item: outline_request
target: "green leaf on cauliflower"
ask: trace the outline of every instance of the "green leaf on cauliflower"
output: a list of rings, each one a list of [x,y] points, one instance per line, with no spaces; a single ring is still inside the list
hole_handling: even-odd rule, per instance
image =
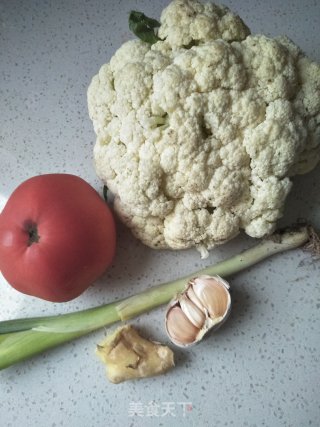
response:
[[[146,43],[153,44],[161,39],[156,35],[155,30],[156,28],[160,27],[160,23],[156,20],[148,17],[142,13],[137,11],[131,11],[129,17],[129,29],[139,38]]]

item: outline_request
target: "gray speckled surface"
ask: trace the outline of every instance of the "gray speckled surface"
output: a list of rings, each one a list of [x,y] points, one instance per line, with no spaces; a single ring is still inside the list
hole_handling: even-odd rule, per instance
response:
[[[319,264],[312,263],[307,255],[300,251],[293,251],[267,261],[233,278],[231,282],[234,302],[231,318],[223,328],[196,347],[185,351],[176,350],[176,368],[168,375],[143,381],[112,385],[105,379],[104,368],[94,354],[95,345],[106,334],[103,330],[6,370],[0,372],[0,425],[7,427],[28,426],[32,427],[67,426],[71,427],[134,426],[282,426],[299,427],[320,425],[319,386],[320,382],[319,343],[320,309]],[[0,205],[21,180],[39,173],[64,171],[81,175],[99,190],[100,184],[94,173],[91,153],[95,138],[87,112],[86,90],[91,78],[99,68],[130,35],[127,29],[127,12],[134,7],[156,18],[166,2],[99,0],[78,1],[0,0],[0,94],[1,104],[0,127]],[[0,279],[0,319],[48,314],[56,314],[89,307],[134,293],[150,285],[174,278],[229,256],[252,244],[251,240],[242,236],[213,252],[207,260],[200,260],[196,252],[154,252],[134,240],[123,227],[119,226],[119,245],[114,265],[101,280],[80,297],[70,303],[52,304],[19,294]],[[320,4],[318,0],[290,1],[230,1],[224,2],[239,13],[253,31],[270,35],[287,34],[312,58],[319,61]],[[307,217],[320,229],[319,167],[307,176],[295,178],[295,186],[290,196],[282,223],[287,224],[299,217]],[[146,335],[162,342],[167,342],[162,324],[163,310],[159,309],[134,321]]]

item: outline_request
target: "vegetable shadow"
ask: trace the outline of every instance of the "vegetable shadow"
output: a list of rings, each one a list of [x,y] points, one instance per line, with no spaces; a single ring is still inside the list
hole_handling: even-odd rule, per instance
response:
[[[117,238],[116,253],[112,264],[91,288],[92,297],[98,294],[100,298],[104,298],[104,302],[112,301],[134,294],[141,290],[139,283],[148,271],[148,265],[151,255],[151,249],[143,244],[137,239],[133,235],[130,229],[129,229],[116,218]]]
[[[319,209],[320,201],[320,193],[319,189],[320,175],[320,163],[314,170],[304,175],[297,175],[292,178],[293,187],[287,198],[283,217],[279,222],[279,226],[284,227],[282,226],[290,225],[300,220],[311,223],[315,228],[320,229]]]

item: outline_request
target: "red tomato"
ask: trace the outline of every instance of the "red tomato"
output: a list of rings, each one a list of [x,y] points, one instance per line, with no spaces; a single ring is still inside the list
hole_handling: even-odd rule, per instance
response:
[[[20,292],[55,302],[64,302],[75,298],[87,289],[106,269],[111,263],[115,254],[116,236],[114,220],[110,209],[94,189],[85,181],[79,177],[68,174],[47,174],[31,178],[21,184],[12,194],[0,215],[0,270],[7,281]]]

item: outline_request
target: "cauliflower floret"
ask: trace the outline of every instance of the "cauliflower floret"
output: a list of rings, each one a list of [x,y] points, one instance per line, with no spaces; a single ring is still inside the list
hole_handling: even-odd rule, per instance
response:
[[[252,175],[252,185],[250,186],[251,200],[252,200],[251,205],[241,217],[242,224],[247,234],[253,237],[261,237],[261,229],[265,230],[265,234],[268,234],[274,231],[274,225],[284,204],[286,198],[291,188],[292,184],[288,177],[281,179],[271,176],[263,180],[259,177],[253,174]]]
[[[301,152],[306,144],[307,131],[304,127],[303,119],[293,111],[291,103],[287,100],[277,100],[270,103],[266,110],[266,119],[253,129],[249,129],[245,131],[243,143],[251,159],[251,164],[252,172],[263,178],[273,175],[277,177],[285,177],[294,163],[295,164]]]
[[[161,40],[152,45],[136,40],[125,43],[93,79],[88,90],[89,113],[97,135],[94,156],[97,173],[115,195],[115,209],[119,216],[140,240],[151,247],[179,249],[195,247],[204,255],[212,248],[231,239],[242,229],[252,237],[261,237],[272,232],[281,216],[286,198],[292,186],[290,178],[294,174],[308,172],[318,163],[320,155],[320,66],[310,60],[285,36],[273,39],[260,35],[251,36],[245,24],[225,7],[193,0],[175,0],[163,11],[158,35]]]
[[[205,42],[215,39],[223,39],[227,41],[242,40],[249,34],[249,29],[238,16],[230,12],[228,8],[210,3],[202,4],[201,2],[193,0],[175,0],[162,13],[160,22],[162,23],[158,34],[161,39],[166,39],[169,44],[174,47],[183,46],[187,46],[193,43]]]
[[[290,99],[296,93],[298,82],[298,74],[296,71],[296,53],[288,49],[287,45],[283,44],[281,39],[271,39],[261,35],[248,37],[242,43],[234,43],[233,46],[241,51],[243,60],[243,65],[248,71],[250,87],[254,87],[267,104],[268,103],[280,98]]]

